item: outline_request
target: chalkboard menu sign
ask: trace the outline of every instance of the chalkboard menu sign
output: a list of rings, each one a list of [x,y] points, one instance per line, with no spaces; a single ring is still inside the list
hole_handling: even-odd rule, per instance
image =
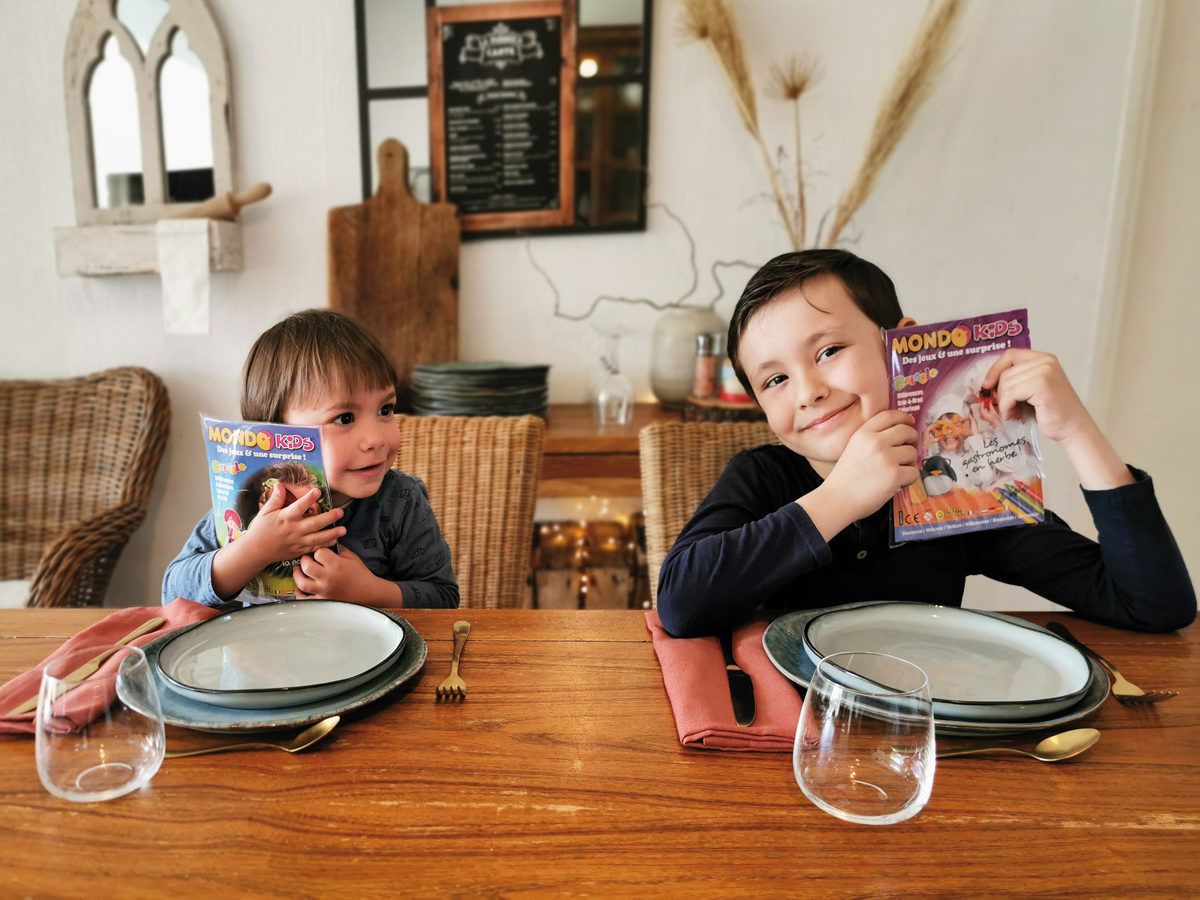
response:
[[[574,219],[574,170],[575,0],[533,0],[526,2],[430,7],[427,12],[432,166],[437,199],[457,205],[464,232],[569,225]]]

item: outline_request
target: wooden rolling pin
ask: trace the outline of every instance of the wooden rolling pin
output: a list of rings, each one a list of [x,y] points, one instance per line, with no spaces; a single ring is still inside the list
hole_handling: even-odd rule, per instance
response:
[[[230,220],[236,219],[240,211],[244,206],[261,200],[269,196],[272,190],[270,184],[263,182],[256,184],[237,193],[228,192],[221,196],[217,196],[180,212],[173,214],[171,218],[208,218]]]

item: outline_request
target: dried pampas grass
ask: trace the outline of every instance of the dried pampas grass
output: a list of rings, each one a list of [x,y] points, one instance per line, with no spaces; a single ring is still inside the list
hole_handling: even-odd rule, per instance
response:
[[[790,102],[793,108],[793,138],[795,150],[795,162],[794,166],[796,183],[794,249],[801,249],[805,242],[807,230],[807,218],[802,154],[801,125],[799,102],[802,97],[819,79],[819,67],[814,59],[791,57],[785,67],[772,65],[768,95]]]
[[[778,208],[793,249],[802,249],[806,240],[805,190],[801,161],[799,99],[819,78],[815,61],[791,58],[785,67],[772,66],[771,96],[793,103],[796,182],[795,208],[793,212],[759,125],[754,84],[746,64],[741,38],[725,0],[681,0],[683,6],[682,33],[688,40],[706,42],[724,74],[742,123],[760,148]],[[946,53],[952,33],[961,12],[962,0],[934,0],[880,107],[862,163],[849,189],[843,195],[827,240],[827,246],[834,247],[842,231],[869,196],[886,161],[900,141],[930,91]]]
[[[744,126],[758,145],[770,178],[778,209],[793,246],[799,248],[799,240],[776,169],[758,123],[754,85],[746,64],[742,41],[735,22],[723,0],[682,0],[684,9],[683,32],[687,39],[702,41],[708,45],[725,76]]]
[[[962,8],[961,0],[945,0],[940,5],[927,11],[923,25],[896,74],[890,89],[881,105],[862,161],[853,182],[843,197],[827,240],[827,247],[834,247],[843,229],[869,196],[884,165],[910,125],[920,107],[931,91],[934,79],[940,68]]]

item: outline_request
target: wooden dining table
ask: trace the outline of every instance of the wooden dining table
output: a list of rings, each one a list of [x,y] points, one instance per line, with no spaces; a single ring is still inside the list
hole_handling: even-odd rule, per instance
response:
[[[327,739],[294,756],[270,748],[166,760],[147,788],[108,802],[74,803],[51,796],[38,782],[32,736],[0,734],[0,897],[507,897],[782,896],[939,897],[1012,896],[1180,897],[1200,895],[1200,628],[1156,636],[1119,631],[1056,613],[1018,613],[1035,622],[1059,619],[1142,686],[1179,690],[1177,697],[1144,709],[1108,701],[1083,723],[1102,730],[1100,742],[1075,761],[1051,765],[1016,756],[972,756],[939,760],[932,797],[922,812],[902,824],[878,827],[849,824],[819,811],[798,790],[789,753],[702,751],[681,746],[651,640],[641,611],[458,610],[402,612],[429,646],[421,678],[346,717]],[[0,610],[0,683],[32,666],[109,610]],[[435,686],[449,673],[452,623],[463,618],[473,624],[461,667],[469,692],[462,702],[436,703]],[[169,746],[213,739],[169,726]]]

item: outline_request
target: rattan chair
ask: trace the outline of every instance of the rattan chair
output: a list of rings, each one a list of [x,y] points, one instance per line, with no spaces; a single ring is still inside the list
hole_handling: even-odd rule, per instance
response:
[[[100,606],[121,549],[145,517],[155,473],[163,451],[170,420],[167,390],[160,378],[143,368],[122,367],[68,380],[0,380],[0,496],[4,505],[0,518],[0,580],[31,579],[29,606]]]
[[[462,606],[484,608],[515,608],[525,605],[526,587],[531,571],[534,512],[545,437],[545,420],[535,416],[501,417],[433,416],[396,416],[403,438],[394,466],[425,481],[432,506],[451,551]]]
[[[677,537],[711,489],[731,458],[740,450],[778,441],[765,421],[749,422],[701,422],[657,423],[642,428],[639,433],[640,461],[650,595],[656,606],[659,573],[666,555]]]

